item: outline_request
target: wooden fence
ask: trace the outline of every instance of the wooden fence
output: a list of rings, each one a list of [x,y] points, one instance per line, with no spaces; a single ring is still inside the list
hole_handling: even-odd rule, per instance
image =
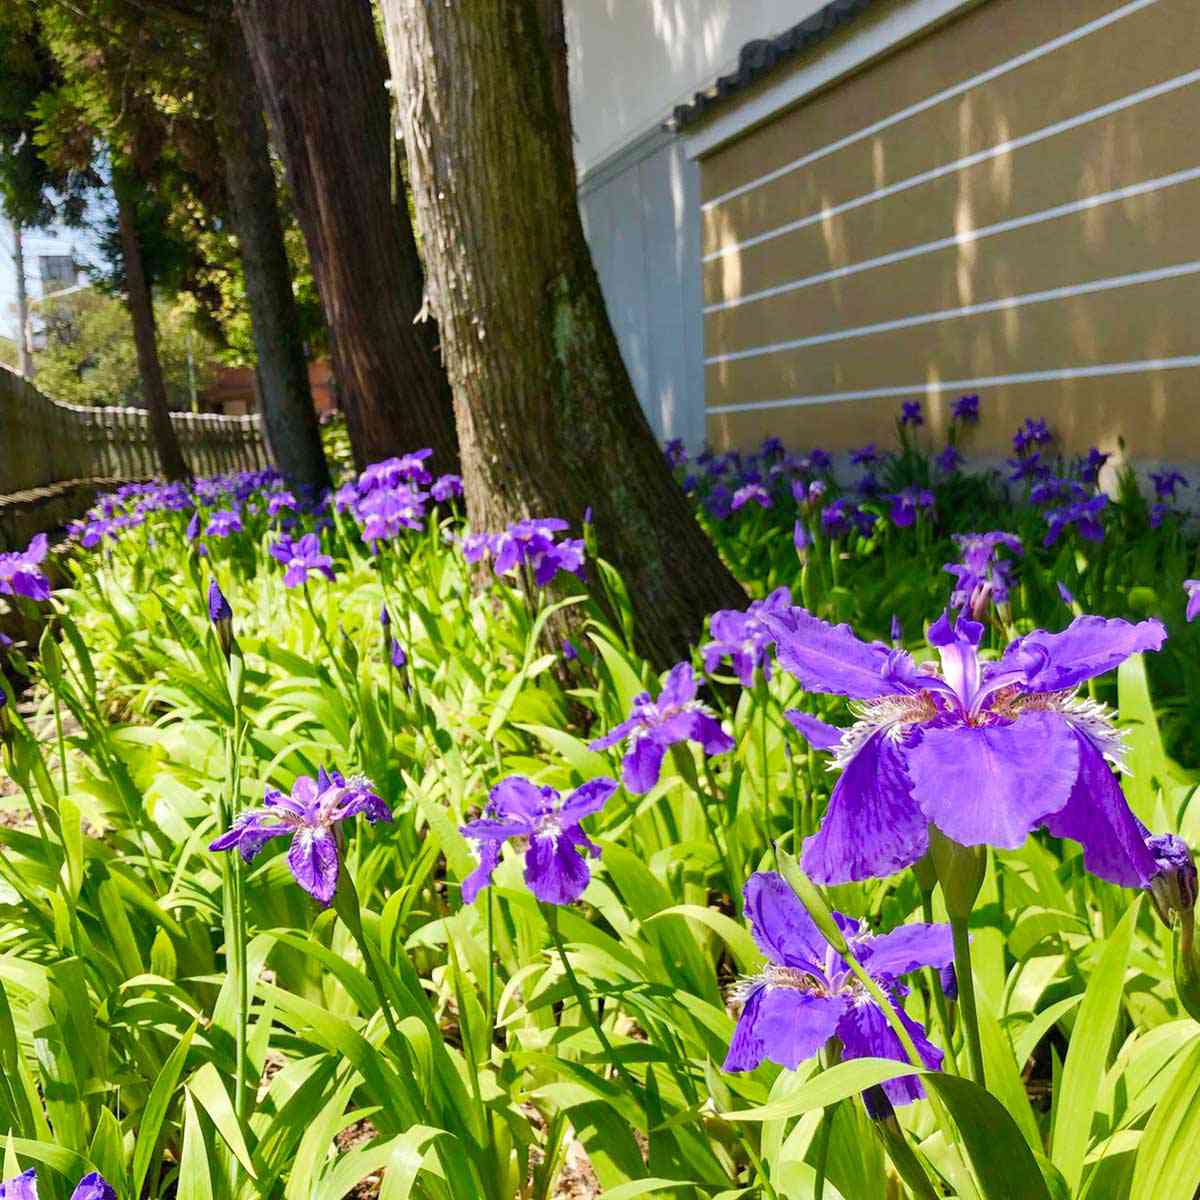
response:
[[[53,528],[78,515],[92,503],[96,491],[120,482],[150,479],[159,472],[146,410],[125,407],[89,408],[54,402],[13,372],[0,365],[0,546],[22,543],[32,533]],[[227,417],[204,414],[176,413],[171,415],[184,455],[197,476],[263,468],[270,462],[257,415]]]

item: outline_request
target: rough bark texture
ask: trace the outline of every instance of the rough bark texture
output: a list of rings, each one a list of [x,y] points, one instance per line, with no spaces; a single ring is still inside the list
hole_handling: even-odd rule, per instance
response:
[[[307,0],[303,3],[281,3],[277,0],[237,0],[237,7],[310,256],[332,338],[334,366],[357,465],[425,446],[434,448],[436,469],[455,470],[458,456],[450,388],[437,351],[437,329],[432,321],[413,322],[423,305],[424,279],[402,187],[393,203],[391,162],[392,132],[385,57],[378,43],[370,0]]]
[[[546,0],[382,0],[387,45],[400,106],[430,293],[454,393],[469,517],[475,529],[495,529],[526,515],[563,516],[577,523],[591,504],[602,554],[622,571],[634,603],[640,647],[661,667],[677,660],[700,634],[705,615],[720,607],[744,607],[746,597],[695,520],[671,475],[632,388],[611,328],[580,221],[572,157],[562,115],[561,49],[546,44],[552,27]]]
[[[180,448],[172,422],[156,343],[156,326],[150,288],[145,275],[141,248],[136,227],[135,210],[129,182],[118,169],[113,172],[113,186],[117,204],[119,229],[121,240],[127,305],[131,319],[144,400],[162,474],[166,480],[189,480],[192,474]]]
[[[231,13],[220,7],[212,19],[210,43],[217,68],[213,77],[217,132],[222,151],[233,226],[237,234],[256,351],[261,410],[267,437],[276,465],[291,486],[313,495],[331,485],[309,383],[307,364],[299,329],[290,271],[276,199],[276,183],[271,163],[261,100],[241,27]]]

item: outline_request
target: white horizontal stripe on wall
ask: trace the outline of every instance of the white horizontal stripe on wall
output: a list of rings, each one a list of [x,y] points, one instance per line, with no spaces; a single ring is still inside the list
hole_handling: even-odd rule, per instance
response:
[[[1200,260],[1023,294],[841,330],[709,356],[705,360],[706,366],[735,361],[903,329],[938,323],[946,320],[1012,309],[1175,278],[1200,272]]]
[[[711,406],[707,410],[708,415],[713,415],[819,405],[844,401],[886,398],[909,398],[949,392],[964,392],[1010,384],[1063,381],[1072,379],[1101,377],[1200,367],[1200,354],[1121,363],[1101,364],[953,380],[933,380],[920,384],[794,397],[781,399]]]
[[[1090,196],[987,226],[960,231],[950,236],[837,268],[705,306],[703,312],[707,314],[733,308],[821,283],[849,276],[956,246],[977,242],[987,238],[1140,195],[1151,193],[1200,178],[1200,167],[1195,167]]]
[[[818,211],[706,254],[701,261],[708,263],[876,202],[1083,126],[1176,90],[1200,82],[1200,69],[1197,69],[1039,129],[891,184],[884,187]]]
[[[895,125],[1056,51],[1158,2],[1158,0],[1134,0],[1120,8],[995,66],[969,79],[959,83],[765,174],[709,200],[700,206],[702,211],[708,211],[726,202]]]

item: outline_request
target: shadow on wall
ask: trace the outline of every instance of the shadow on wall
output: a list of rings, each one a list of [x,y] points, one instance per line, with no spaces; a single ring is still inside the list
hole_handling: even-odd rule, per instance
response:
[[[1136,458],[1200,458],[1200,424],[1178,419],[1195,395],[1200,334],[1193,317],[1200,278],[1200,236],[1193,218],[1200,196],[1188,134],[1200,117],[1200,79],[1177,27],[1185,5],[1157,5],[869,136],[849,136],[964,79],[1008,56],[1060,36],[1080,15],[998,0],[704,160],[704,192],[714,200],[703,217],[707,404],[719,407],[799,398],[807,403],[724,416],[713,430],[748,446],[764,428],[802,446],[806,429],[834,430],[854,445],[888,433],[897,397],[878,397],[886,389],[928,394],[933,420],[954,398],[954,382],[987,394],[990,416],[979,450],[1004,450],[1008,431],[1027,416],[1048,416],[1070,449],[1113,449],[1122,434]],[[813,161],[736,195],[738,187],[803,156]],[[1074,378],[1012,379],[1076,371]],[[995,39],[1012,17],[1010,41]],[[1166,360],[1172,369],[1140,366]]]

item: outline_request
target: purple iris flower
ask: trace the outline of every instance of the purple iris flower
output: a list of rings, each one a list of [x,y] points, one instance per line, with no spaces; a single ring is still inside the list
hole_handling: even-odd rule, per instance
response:
[[[1181,486],[1185,488],[1190,486],[1185,476],[1174,469],[1156,473],[1151,473],[1150,477],[1154,487],[1156,496],[1160,500],[1171,500],[1175,498],[1176,489]]]
[[[1007,460],[1012,470],[1008,478],[1012,482],[1043,479],[1051,474],[1050,469],[1042,464],[1040,453],[1036,452],[1028,456]]]
[[[849,530],[850,524],[850,517],[855,507],[853,502],[843,497],[834,501],[824,508],[821,513],[821,524],[824,531],[829,537],[834,538],[841,536]]]
[[[1094,446],[1089,449],[1086,458],[1080,460],[1078,471],[1080,479],[1085,483],[1093,485],[1097,484],[1099,473],[1112,455],[1101,452]]]
[[[1162,503],[1156,503],[1151,506],[1148,518],[1148,523],[1151,529],[1156,529],[1160,528],[1166,518],[1174,512],[1168,504]]]
[[[981,662],[977,653],[984,626],[961,617],[955,624],[945,613],[927,632],[941,659],[941,674],[881,642],[862,642],[847,625],[830,626],[799,607],[786,614],[763,617],[775,635],[779,664],[810,691],[845,695],[855,702],[856,723],[841,732],[834,763],[842,769],[818,834],[806,840],[801,863],[812,879],[829,884],[889,875],[915,863],[928,849],[930,823],[958,844],[1017,849],[1038,826],[1083,845],[1085,868],[1113,883],[1139,887],[1154,867],[1110,764],[1121,768],[1123,743],[1104,706],[1075,696],[1079,683],[1117,667],[1128,655],[1160,648],[1167,634],[1160,622],[1080,617],[1059,634],[1037,630],[1012,642],[998,662]]]
[[[330,580],[334,579],[331,556],[321,553],[319,535],[310,532],[295,542],[287,535],[283,535],[269,547],[271,555],[285,567],[284,584],[288,589],[306,584],[310,572],[318,572]]]
[[[669,467],[675,468],[685,465],[687,461],[687,453],[682,439],[676,438],[667,441],[664,446],[664,459]]]
[[[392,667],[399,671],[403,669],[407,664],[407,655],[399,641],[393,637],[390,641],[390,647],[389,656]]]
[[[959,451],[952,445],[947,445],[941,453],[935,458],[935,462],[939,469],[948,474],[954,473],[962,464],[963,458]]]
[[[328,905],[335,894],[340,870],[339,855],[335,826],[362,813],[372,823],[391,820],[391,810],[374,791],[372,782],[361,776],[346,778],[339,772],[321,769],[316,780],[304,775],[296,779],[290,796],[274,788],[266,788],[263,807],[240,813],[228,830],[208,845],[211,851],[239,850],[244,861],[250,864],[271,838],[288,836],[292,838],[287,862],[297,883],[322,904]]]
[[[355,509],[355,515],[362,524],[362,538],[369,543],[397,538],[402,529],[421,531],[424,527],[426,493],[414,490],[402,483],[391,489],[377,488],[360,500]]]
[[[904,528],[912,526],[915,522],[920,509],[931,508],[934,503],[934,495],[927,490],[910,487],[885,497],[890,503],[889,519],[897,527]]]
[[[729,516],[732,510],[732,495],[723,484],[716,484],[703,502],[708,515],[715,520],[724,520]]]
[[[212,514],[204,531],[206,536],[223,538],[242,531],[243,527],[238,512],[231,510],[218,510]]]
[[[725,753],[735,748],[733,739],[723,731],[716,716],[696,698],[699,683],[690,663],[679,663],[671,670],[657,700],[653,700],[648,691],[635,696],[630,716],[607,733],[589,744],[593,751],[605,750],[625,740],[627,747],[623,762],[623,780],[630,793],[646,793],[658,782],[665,750],[671,745],[687,741],[697,741],[706,755]],[[759,620],[766,615],[760,609]]]
[[[860,495],[867,497],[873,497],[878,495],[881,490],[881,486],[874,472],[868,471],[861,477],[856,486],[856,489]]]
[[[900,420],[900,425],[917,427],[923,425],[922,407],[920,401],[910,401],[902,403],[902,413]]]
[[[829,469],[832,465],[832,458],[830,454],[822,449],[818,448],[814,448],[808,455],[808,459],[812,469],[821,471]]]
[[[875,443],[870,443],[864,446],[852,451],[850,455],[850,464],[857,466],[869,466],[878,462],[880,457]]]
[[[442,502],[461,497],[463,493],[463,485],[461,476],[456,474],[444,474],[435,481],[430,489],[430,493],[435,501]]]
[[[798,520],[794,523],[793,534],[793,544],[798,554],[803,554],[812,545],[813,541],[812,536],[807,527],[803,522]]]
[[[952,403],[952,419],[965,423],[976,423],[979,419],[979,406],[980,400],[978,394],[971,393],[960,396]]]
[[[894,646],[900,646],[903,642],[903,627],[897,614],[893,614],[891,619],[890,632],[891,640]]]
[[[0,1200],[38,1200],[36,1173],[35,1169],[29,1169],[20,1175],[0,1184]],[[71,1200],[117,1200],[115,1191],[98,1172],[90,1172],[81,1179],[71,1195]]]
[[[296,511],[299,506],[295,496],[291,491],[284,490],[270,495],[267,502],[268,517],[274,517],[284,510]]]
[[[491,554],[493,539],[492,535],[483,532],[466,534],[461,540],[461,548],[465,561],[472,564],[480,562]]]
[[[1061,581],[1057,581],[1057,589],[1064,604],[1069,607],[1073,607],[1075,603],[1075,599],[1073,595],[1067,587]]]
[[[479,892],[489,884],[499,861],[502,844],[510,839],[527,839],[525,858],[525,882],[537,900],[557,905],[573,903],[582,895],[590,879],[590,868],[580,852],[597,858],[601,852],[581,828],[582,819],[601,810],[618,785],[615,780],[603,777],[588,781],[564,799],[557,790],[547,786],[538,787],[525,778],[514,776],[504,779],[491,790],[482,817],[461,827],[460,833],[478,843],[479,865],[462,883],[461,893],[464,904],[473,903]]]
[[[48,536],[43,533],[35,536],[24,551],[0,554],[0,594],[21,596],[38,602],[50,600],[51,592],[49,580],[40,568],[48,552]]]
[[[791,606],[791,596],[787,586],[777,589],[763,600],[752,602],[745,611],[721,610],[711,615],[710,626],[713,640],[702,648],[705,670],[711,674],[725,658],[729,659],[742,686],[752,686],[756,669],[762,669],[765,677],[770,678],[769,649],[774,637],[760,617],[765,612],[786,612]]]
[[[569,662],[577,660],[579,656],[579,651],[573,642],[568,638],[563,638],[561,644],[561,652],[564,661]]]
[[[957,582],[950,601],[952,607],[966,610],[973,620],[982,620],[991,604],[1001,606],[1008,602],[1011,586],[1011,563],[998,557],[997,551],[1003,546],[1016,555],[1024,553],[1020,537],[1000,530],[983,534],[974,533],[955,535],[953,539],[960,548],[962,556],[960,563],[946,564],[944,569],[956,577]]]
[[[780,438],[771,436],[764,439],[759,448],[759,453],[762,458],[768,460],[778,458],[784,454],[784,449],[783,444]]]
[[[761,972],[738,987],[743,1005],[724,1064],[725,1071],[753,1070],[765,1059],[792,1070],[819,1052],[832,1037],[841,1042],[842,1058],[881,1057],[907,1063],[909,1059],[886,1014],[865,992],[845,960],[827,944],[804,907],[781,876],[771,871],[752,874],[744,889],[744,904],[755,942],[768,960]],[[952,934],[947,924],[908,924],[881,935],[873,934],[854,919],[835,912],[834,918],[862,967],[896,1003],[895,1008],[927,1069],[940,1070],[943,1052],[929,1041],[924,1029],[901,1009],[899,1001],[907,990],[899,980],[921,967],[943,968],[953,960]],[[905,1076],[880,1085],[893,1105],[904,1105],[925,1095],[916,1076]]]
[[[732,498],[731,507],[733,511],[736,511],[752,501],[765,509],[773,507],[772,499],[766,488],[759,483],[750,483],[744,485],[736,490]]]
[[[1200,580],[1190,579],[1183,582],[1183,586],[1187,597],[1186,619],[1190,624],[1200,613]]]
[[[1108,505],[1108,495],[1100,494],[1086,501],[1048,511],[1045,515],[1048,527],[1043,543],[1047,547],[1052,546],[1066,529],[1074,527],[1082,537],[1090,541],[1099,542],[1104,539],[1104,527],[1100,515]]]
[[[1048,444],[1053,440],[1044,418],[1035,419],[1027,418],[1023,424],[1013,436],[1012,443],[1014,451],[1019,455],[1024,455],[1030,446]]]
[[[1171,926],[1173,915],[1188,912],[1196,906],[1198,887],[1198,872],[1187,843],[1174,834],[1147,835],[1145,844],[1155,863],[1155,869],[1145,887],[1150,893],[1155,907],[1165,924]]]

